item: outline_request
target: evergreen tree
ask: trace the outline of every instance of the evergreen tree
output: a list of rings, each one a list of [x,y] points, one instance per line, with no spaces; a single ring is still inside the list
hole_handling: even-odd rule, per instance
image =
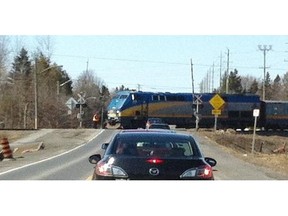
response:
[[[265,80],[265,100],[271,100],[273,98],[272,83],[271,77],[269,72],[267,72]]]
[[[283,90],[281,82],[281,79],[279,75],[277,75],[273,82],[273,84],[271,88],[272,98],[270,99],[277,100],[282,100],[283,96]]]
[[[14,110],[11,114],[11,121],[12,127],[22,128],[26,129],[29,125],[29,118],[31,121],[33,114],[32,107],[33,95],[31,94],[33,91],[33,86],[32,69],[31,62],[29,58],[28,53],[23,47],[18,54],[14,59],[14,61],[12,64],[12,68],[9,75],[13,82],[12,90],[14,95],[11,99],[11,110]]]
[[[258,83],[256,79],[254,79],[252,85],[251,83],[251,87],[250,87],[248,92],[252,94],[256,94],[257,93],[259,88],[258,87]]]
[[[19,77],[22,78],[29,77],[32,71],[31,62],[29,58],[28,53],[25,49],[26,48],[22,48],[19,54],[19,55],[14,58],[14,62],[12,64],[12,69],[10,73],[11,78],[14,79]]]
[[[282,80],[283,84],[283,98],[281,99],[285,100],[288,100],[288,72],[286,72],[283,76]]]
[[[241,84],[241,78],[242,77],[238,76],[238,72],[237,69],[234,69],[234,71],[231,71],[229,75],[229,93],[242,93],[243,89],[242,85]]]

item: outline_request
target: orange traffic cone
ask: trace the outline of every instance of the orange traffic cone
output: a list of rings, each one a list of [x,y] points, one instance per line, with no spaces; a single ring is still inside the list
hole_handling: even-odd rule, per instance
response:
[[[2,149],[3,158],[4,158],[3,160],[7,159],[8,160],[14,160],[13,156],[12,151],[10,148],[9,143],[7,138],[3,138],[1,141]]]

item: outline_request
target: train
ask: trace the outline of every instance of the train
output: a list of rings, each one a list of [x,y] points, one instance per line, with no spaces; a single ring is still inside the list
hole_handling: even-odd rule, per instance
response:
[[[196,127],[203,128],[213,128],[215,125],[215,118],[217,115],[217,129],[225,129],[229,128],[238,129],[242,129],[253,127],[255,121],[254,110],[260,110],[260,115],[256,118],[258,127],[266,130],[273,129],[288,129],[288,101],[264,101],[260,99],[260,96],[252,94],[217,94],[222,101],[221,107],[217,107],[219,102],[216,100],[216,110],[212,102],[216,93],[181,93],[159,92],[129,91],[119,91],[111,100],[107,108],[107,115],[106,128],[121,128],[125,129],[140,128],[144,128],[148,118],[162,118],[164,122],[177,127],[175,128],[192,128]]]

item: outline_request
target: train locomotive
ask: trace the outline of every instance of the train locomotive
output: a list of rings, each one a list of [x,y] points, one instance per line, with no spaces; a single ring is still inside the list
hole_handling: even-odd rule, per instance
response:
[[[199,122],[198,126],[201,128],[213,128],[215,123],[215,116],[213,113],[214,108],[209,101],[215,96],[215,93],[205,93],[201,94],[183,93],[157,92],[127,91],[119,91],[112,99],[107,108],[107,118],[106,128],[145,128],[145,124],[148,118],[161,118],[167,123],[171,125],[176,125],[177,128],[194,128],[196,125],[196,113],[199,118]],[[245,94],[218,94],[225,102],[221,108],[221,113],[217,117],[217,129],[225,129],[229,128],[238,129],[253,127],[254,124],[253,109],[260,109],[260,115],[257,122],[257,126],[267,129],[283,129],[288,128],[288,102],[266,101],[261,101],[259,95]]]

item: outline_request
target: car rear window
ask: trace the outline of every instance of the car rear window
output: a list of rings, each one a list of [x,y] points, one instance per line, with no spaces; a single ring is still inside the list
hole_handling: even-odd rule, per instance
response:
[[[170,129],[169,125],[167,124],[151,124],[149,127],[149,129]]]
[[[192,139],[165,139],[157,137],[150,138],[144,137],[143,138],[139,137],[135,138],[135,137],[123,139],[120,138],[115,141],[113,145],[112,154],[121,154],[135,156],[152,157],[150,156],[169,157],[183,157],[200,156],[195,141]],[[125,151],[119,151],[119,149],[126,147]]]

